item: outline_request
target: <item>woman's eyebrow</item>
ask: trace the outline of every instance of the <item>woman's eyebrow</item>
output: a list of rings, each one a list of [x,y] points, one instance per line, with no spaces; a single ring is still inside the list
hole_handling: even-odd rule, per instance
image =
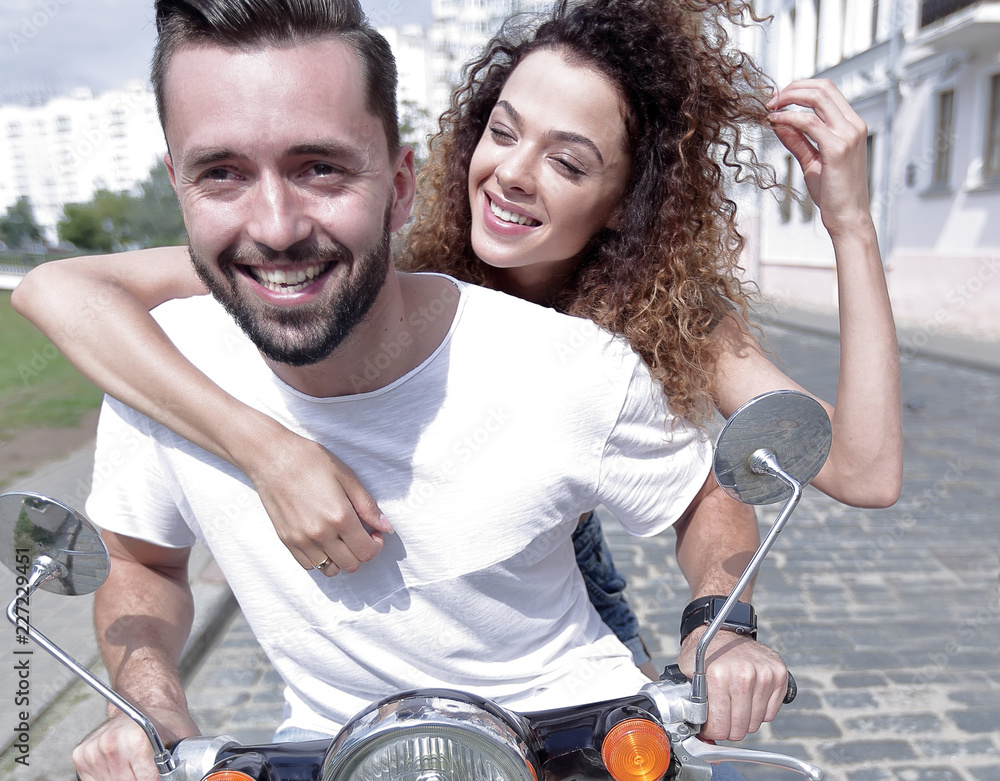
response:
[[[602,166],[604,162],[603,156],[594,142],[586,136],[568,131],[550,130],[546,135],[557,140],[566,142],[579,144],[589,149],[597,158]],[[522,124],[522,117],[512,105],[507,100],[500,100],[496,103],[495,108],[503,109],[516,124]]]

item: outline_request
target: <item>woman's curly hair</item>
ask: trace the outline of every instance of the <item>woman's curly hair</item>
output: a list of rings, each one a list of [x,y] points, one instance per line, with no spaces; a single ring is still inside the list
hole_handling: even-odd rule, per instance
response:
[[[770,84],[752,60],[729,46],[727,27],[760,21],[742,0],[561,0],[544,20],[525,23],[523,16],[509,21],[468,69],[464,85],[455,91],[420,177],[420,200],[399,265],[410,270],[438,270],[476,284],[497,287],[496,271],[476,258],[471,244],[468,172],[472,155],[510,73],[528,54],[541,49],[559,51],[574,63],[593,67],[617,85],[623,99],[632,171],[615,229],[602,229],[592,240],[553,305],[573,315],[585,317],[628,339],[662,385],[673,410],[702,422],[714,409],[712,327],[735,306],[746,316],[753,287],[741,279],[740,255],[746,241],[737,228],[735,203],[726,193],[727,184],[749,180],[762,187],[774,187],[773,172],[758,160],[747,137],[767,125]]]

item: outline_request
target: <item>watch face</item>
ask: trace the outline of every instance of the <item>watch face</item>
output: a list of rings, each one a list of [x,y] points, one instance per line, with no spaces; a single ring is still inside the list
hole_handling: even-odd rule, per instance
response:
[[[743,624],[750,626],[755,624],[752,606],[746,603],[741,602],[737,602],[733,607],[726,620],[728,623]],[[716,605],[716,616],[721,609],[723,603]]]

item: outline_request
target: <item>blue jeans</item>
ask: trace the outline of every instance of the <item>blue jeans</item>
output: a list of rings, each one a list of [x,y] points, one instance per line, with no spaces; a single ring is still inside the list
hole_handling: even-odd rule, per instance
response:
[[[332,739],[331,735],[295,727],[288,727],[277,730],[273,738],[273,742],[294,742],[324,739]],[[728,764],[722,764],[713,767],[712,781],[743,781],[743,777]]]
[[[650,661],[650,657],[640,637],[638,620],[624,595],[626,580],[615,567],[611,553],[596,513],[592,512],[581,520],[573,534],[573,540],[577,563],[583,577],[590,600],[604,622],[629,649],[637,666]]]

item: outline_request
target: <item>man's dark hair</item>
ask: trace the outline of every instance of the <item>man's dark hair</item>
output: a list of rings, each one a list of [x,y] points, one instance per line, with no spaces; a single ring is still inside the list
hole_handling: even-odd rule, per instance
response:
[[[358,0],[157,0],[155,7],[158,38],[154,52],[151,75],[161,125],[166,128],[165,79],[170,60],[178,48],[187,45],[211,45],[235,48],[282,47],[293,46],[328,37],[341,39],[354,50],[362,65],[366,88],[366,109],[381,120],[391,155],[397,151],[399,143],[396,97],[397,72],[393,55],[387,41],[368,23]]]

